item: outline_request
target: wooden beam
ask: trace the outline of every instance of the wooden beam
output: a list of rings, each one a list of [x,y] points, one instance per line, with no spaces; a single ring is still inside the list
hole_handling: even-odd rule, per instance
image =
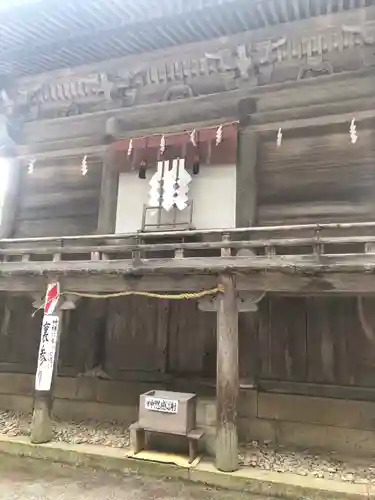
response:
[[[232,472],[238,469],[239,465],[238,460],[237,410],[237,404],[239,389],[238,342],[238,311],[237,307],[235,277],[224,274],[219,278],[224,290],[220,297],[220,305],[217,316],[217,397],[216,401],[217,409],[216,460],[216,467],[223,472]]]
[[[102,293],[108,293],[122,291],[136,291],[173,292],[175,293],[192,291],[193,292],[216,287],[217,280],[216,276],[160,276],[156,278],[149,276],[140,277],[130,276],[126,278],[121,275],[108,275],[102,273],[95,276],[85,277],[64,276],[60,278],[61,285],[67,290],[77,292]],[[42,296],[48,281],[48,277],[37,276],[17,277],[9,277],[0,276],[0,291],[16,294],[27,294],[40,292]]]
[[[103,163],[102,170],[102,176],[100,197],[99,204],[98,224],[97,231],[98,234],[106,234],[115,233],[117,206],[118,195],[119,177],[119,173],[111,167],[108,156]]]
[[[112,133],[116,138],[121,138],[128,132],[155,127],[166,127],[183,123],[209,121],[207,120],[228,121],[236,119],[238,101],[244,97],[248,97],[248,87],[245,92],[245,89],[224,92],[186,99],[164,102],[160,102],[127,108],[126,112],[122,109],[114,110],[107,112],[94,113],[75,116],[68,119],[44,120],[26,123],[23,130],[25,142],[30,144],[40,142],[62,141],[80,136],[105,137],[108,120],[110,120]],[[100,155],[101,146],[96,147]]]
[[[266,112],[254,114],[252,118],[252,129],[263,133],[272,131],[275,136],[275,128],[280,126],[284,129],[305,129],[317,127],[327,127],[335,125],[345,124],[353,118],[354,112],[357,123],[362,122],[362,126],[373,127],[375,116],[375,110],[370,108],[369,99],[359,99],[349,100],[344,103],[340,102],[336,103],[312,105],[308,107],[292,108],[293,109]]]
[[[190,124],[189,128],[197,128],[196,124],[206,122],[228,121],[237,118],[237,107],[239,100],[248,98],[250,90],[252,98],[259,99],[260,109],[276,106],[280,109],[294,107],[293,100],[297,95],[299,100],[304,95],[307,108],[313,94],[315,102],[332,102],[332,96],[328,89],[335,85],[335,101],[346,101],[351,98],[364,95],[371,99],[374,68],[368,68],[351,74],[349,79],[347,73],[325,76],[298,81],[291,81],[271,85],[256,87],[249,83],[238,89],[225,92],[169,102],[155,103],[107,112],[89,113],[64,119],[46,120],[26,123],[24,128],[25,140],[38,161],[59,157],[78,157],[84,154],[101,156],[108,146],[98,144],[98,138],[104,140],[106,124],[109,119],[113,122],[115,138],[132,137],[152,133],[157,128],[164,131],[181,129],[181,124]],[[72,142],[87,136],[91,137],[93,145],[86,141],[83,147],[71,147]],[[20,145],[17,151],[22,159],[27,160],[30,156],[30,152]],[[45,143],[48,151],[42,151]]]
[[[375,274],[371,272],[365,272],[363,268],[356,273],[346,273],[338,272],[328,273],[320,272],[316,276],[302,273],[292,273],[288,274],[278,271],[272,271],[242,272],[237,274],[237,290],[243,292],[265,292],[289,295],[318,296],[325,295],[337,296],[341,294],[346,295],[375,295]],[[135,275],[109,274],[101,272],[94,275],[90,274],[68,274],[61,276],[60,281],[66,290],[77,292],[100,293],[107,293],[123,291],[145,291],[167,293],[194,292],[207,289],[215,288],[217,281],[217,274],[203,274],[185,275],[177,274]],[[27,294],[38,291],[42,294],[48,281],[48,277],[31,275],[23,276],[0,276],[0,291],[12,294]]]
[[[180,259],[171,258],[149,259],[142,260],[137,265],[130,260],[74,261],[40,262],[2,262],[0,276],[59,275],[84,276],[97,275],[102,273],[107,274],[129,276],[198,274],[211,275],[229,271],[237,271],[245,273],[262,272],[277,272],[295,276],[308,274],[312,276],[328,276],[332,273],[352,273],[375,274],[375,260],[373,254],[340,254],[322,255],[318,257],[314,254],[309,255],[276,255],[271,258],[266,256],[222,257],[192,257]]]
[[[108,146],[106,145],[85,146],[78,148],[66,148],[66,144],[59,144],[59,149],[46,150],[44,144],[32,144],[26,148],[24,147],[20,147],[16,150],[19,152],[18,159],[22,161],[28,161],[31,155],[37,162],[41,162],[56,159],[80,159],[85,155],[90,156],[90,158],[100,157],[106,153]],[[35,150],[35,154],[25,151],[25,149],[30,151]]]
[[[352,72],[345,72],[327,75],[316,78],[309,78],[258,87],[251,91],[251,97],[257,100],[257,111],[260,112],[282,110],[288,110],[298,108],[305,108],[310,105],[338,103],[344,103],[356,99],[367,99],[370,103],[373,90],[371,85],[375,71],[375,67],[368,67],[365,69]],[[332,95],[332,88],[335,89],[334,101]]]
[[[7,161],[9,162],[9,175],[7,189],[5,190],[3,206],[1,209],[0,238],[7,238],[13,235],[20,193],[21,166],[18,160],[9,158]],[[4,176],[4,173],[0,174]]]

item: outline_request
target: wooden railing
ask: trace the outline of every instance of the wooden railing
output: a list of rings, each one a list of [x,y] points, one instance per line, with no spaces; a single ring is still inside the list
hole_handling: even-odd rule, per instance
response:
[[[161,259],[186,259],[200,257],[212,258],[229,257],[245,258],[269,257],[294,255],[316,257],[338,255],[359,255],[375,253],[375,222],[360,223],[287,225],[283,226],[242,228],[215,230],[172,231],[168,232],[72,236],[64,237],[49,237],[0,240],[0,261],[5,267],[7,263],[25,262],[78,262],[116,261],[123,260],[139,263],[144,260]]]

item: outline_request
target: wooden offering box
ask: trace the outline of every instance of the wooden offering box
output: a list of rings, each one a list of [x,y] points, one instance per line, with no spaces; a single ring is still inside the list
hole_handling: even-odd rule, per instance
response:
[[[173,434],[186,435],[196,427],[196,395],[194,394],[155,390],[152,390],[140,396],[139,417],[139,425],[145,429],[163,433],[163,432]]]

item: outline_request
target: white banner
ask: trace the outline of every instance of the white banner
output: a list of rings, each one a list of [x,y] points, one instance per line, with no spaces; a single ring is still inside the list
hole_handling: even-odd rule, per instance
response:
[[[59,316],[45,315],[43,318],[41,333],[41,338],[38,357],[38,364],[35,382],[35,389],[38,391],[49,391],[51,387],[54,367],[54,360],[56,351],[58,330],[59,326]]]
[[[147,410],[174,414],[178,413],[178,401],[161,398],[158,398],[150,396],[145,396],[145,407]]]

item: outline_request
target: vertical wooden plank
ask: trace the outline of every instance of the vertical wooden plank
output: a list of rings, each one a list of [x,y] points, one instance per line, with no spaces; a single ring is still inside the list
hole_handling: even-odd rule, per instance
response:
[[[256,173],[258,156],[258,152],[259,134],[251,130],[241,130],[238,135],[238,153],[236,173],[236,227],[247,227],[255,225],[257,221],[257,177]]]
[[[322,302],[324,299],[313,297],[306,298],[307,304],[307,381],[312,383],[317,382],[322,382],[324,379],[322,364],[321,349],[321,340],[322,338],[320,325],[322,317],[325,313]]]
[[[331,306],[328,298],[323,303],[320,329],[321,327],[321,359],[323,378],[323,382],[334,383],[335,381],[335,351],[334,334],[331,321],[330,320],[330,314],[329,309]]]
[[[304,298],[290,297],[279,297],[275,296],[270,298],[270,326],[269,330],[270,340],[269,355],[271,360],[269,372],[269,377],[274,379],[285,380],[298,381],[302,382],[306,380],[307,365],[306,344],[306,306]]]
[[[158,368],[160,372],[165,373],[167,369],[168,341],[168,337],[169,333],[168,331],[169,309],[169,300],[158,300],[157,305],[157,329],[156,348],[158,360]]]
[[[357,305],[356,297],[343,297],[343,327],[345,331],[347,351],[348,355],[347,360],[347,380],[350,385],[357,385],[357,381],[360,377],[359,376],[362,367],[361,356],[363,346],[360,334],[360,326],[358,322]]]
[[[332,330],[334,343],[333,347],[334,369],[334,382],[343,385],[347,385],[347,360],[348,356],[347,347],[347,340],[343,323],[343,319],[342,315],[344,314],[343,298],[337,298],[335,297],[330,299],[329,304],[329,318]]]
[[[258,327],[259,321],[259,311],[256,313],[239,313],[239,368],[241,381],[244,380],[247,384],[251,384],[255,386],[259,377],[260,368],[259,364],[260,360],[259,353]]]
[[[307,377],[307,356],[306,352],[307,332],[306,305],[306,299],[303,297],[286,297],[287,305],[284,314],[285,321],[287,322],[287,346],[288,358],[290,361],[290,369],[288,372],[288,376],[290,380],[300,382],[305,382]]]
[[[360,352],[358,363],[361,367],[357,371],[356,385],[360,385],[370,387],[375,387],[375,301],[373,297],[356,297],[356,303],[358,328],[354,342],[358,343],[359,354]]]
[[[335,382],[342,385],[354,385],[358,368],[360,342],[360,338],[358,334],[358,324],[356,320],[357,315],[355,299],[352,297],[341,297],[332,299],[332,320],[335,339]]]
[[[332,298],[326,297],[319,297],[308,299],[309,305],[308,309],[307,344],[308,374],[308,381],[317,383],[321,382],[326,383],[335,383],[335,349],[334,327],[332,319],[333,306],[332,305]]]
[[[3,203],[0,209],[0,238],[5,238],[12,237],[15,229],[15,224],[19,200],[21,173],[21,166],[18,160],[9,158],[4,161],[9,162],[9,175],[7,188],[4,197]],[[0,176],[5,174],[0,172]]]
[[[271,352],[270,345],[271,347],[270,332],[270,297],[266,296],[261,302],[259,306],[259,310],[258,314],[259,320],[258,336],[259,340],[259,356],[260,378],[271,378]]]
[[[198,309],[198,305],[196,301],[172,301],[170,305],[169,330],[169,340],[168,371],[181,374],[193,374],[196,376],[215,376],[216,364],[216,342],[215,338],[216,324],[216,317],[215,313],[203,312]]]
[[[158,333],[157,329],[158,317],[158,301],[152,298],[135,296],[110,299],[106,340],[106,350],[108,357],[111,360],[107,367],[108,370],[119,371],[132,371],[155,372],[159,371],[160,367],[160,356],[156,351],[158,347]]]
[[[237,404],[239,389],[238,350],[238,311],[237,307],[235,277],[228,275],[221,275],[220,280],[224,290],[219,299],[219,309],[217,315],[217,399],[216,403],[217,411],[216,460],[216,466],[220,471],[231,472],[238,469],[238,446],[237,423]]]
[[[97,233],[100,234],[110,234],[115,232],[118,193],[119,179],[119,174],[110,163],[109,157],[104,159],[102,169],[102,176],[100,196]]]
[[[286,320],[285,316],[288,310],[288,306],[285,297],[272,296],[270,299],[270,334],[271,377],[274,379],[286,380],[290,378],[291,361],[288,346],[288,334]]]

